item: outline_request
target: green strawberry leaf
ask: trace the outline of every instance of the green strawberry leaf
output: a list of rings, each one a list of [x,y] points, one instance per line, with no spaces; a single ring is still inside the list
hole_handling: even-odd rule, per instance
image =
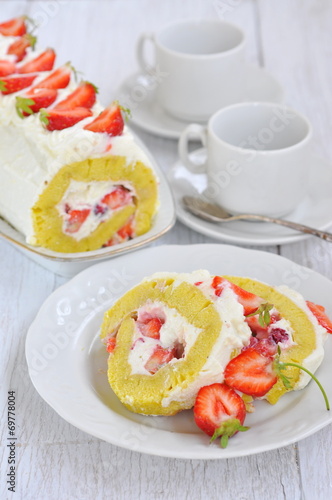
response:
[[[33,112],[30,106],[33,106],[36,102],[32,99],[21,97],[16,97],[16,111],[20,118],[24,118],[24,112],[28,114],[33,114]]]
[[[47,126],[49,123],[49,115],[46,109],[42,108],[40,111],[39,116],[40,120],[43,124]]]
[[[258,314],[259,315],[258,319],[260,326],[264,328],[264,327],[269,325],[271,320],[270,313],[270,311],[273,307],[273,305],[269,303],[263,303],[253,312],[245,316],[248,317],[254,316]]]
[[[7,89],[7,83],[5,81],[1,80],[0,81],[0,90],[1,92],[5,92]]]

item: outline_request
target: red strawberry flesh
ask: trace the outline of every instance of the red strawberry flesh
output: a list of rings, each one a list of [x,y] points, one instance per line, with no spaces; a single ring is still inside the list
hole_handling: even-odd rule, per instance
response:
[[[12,76],[4,77],[0,78],[0,89],[3,95],[6,95],[18,92],[19,91],[30,86],[33,82],[37,75],[22,75],[24,76],[17,75]]]
[[[56,55],[53,49],[48,49],[34,59],[26,63],[22,66],[18,70],[20,74],[39,72],[52,70],[55,61]]]
[[[313,313],[317,320],[319,324],[323,327],[330,333],[332,333],[332,322],[325,312],[325,308],[322,306],[309,301],[306,301],[306,303],[311,312]]]
[[[232,388],[254,397],[262,397],[268,392],[277,381],[277,377],[273,370],[273,366],[271,358],[263,355],[253,347],[249,347],[231,360],[227,365],[224,372],[224,381]]]
[[[65,99],[57,104],[54,109],[73,109],[79,107],[84,107],[88,109],[92,108],[95,103],[96,99],[96,88],[90,83],[84,82],[73,92]]]
[[[16,65],[11,61],[4,60],[0,60],[0,77],[10,75],[16,72]]]
[[[34,88],[62,89],[67,87],[70,81],[71,74],[71,70],[68,65],[64,65],[53,72],[47,77],[38,83]]]
[[[48,122],[46,125],[46,127],[49,131],[60,130],[71,127],[80,121],[92,115],[91,111],[85,108],[76,108],[73,110],[54,110],[52,109],[44,114]]]
[[[211,385],[202,387],[198,392],[194,407],[194,416],[196,425],[204,432],[208,435],[213,436],[219,429],[221,437],[226,432],[229,438],[239,430],[246,430],[241,427],[245,419],[246,411],[244,402],[240,396],[231,388],[225,384],[216,383]],[[227,433],[227,427],[229,424],[231,428],[231,432]]]
[[[83,128],[93,132],[102,133],[106,133],[111,136],[117,136],[122,134],[124,126],[124,122],[120,106],[116,105],[112,105],[107,108],[94,120]]]
[[[256,295],[247,291],[236,285],[224,278],[219,276],[215,276],[212,282],[212,286],[215,290],[215,294],[220,297],[225,288],[229,288],[236,294],[238,301],[244,308],[244,316],[252,313],[263,303],[263,299]]]
[[[2,23],[0,25],[0,33],[4,36],[21,36],[25,34],[27,30],[25,19],[25,16],[21,16]]]
[[[145,369],[151,373],[151,374],[155,374],[158,370],[168,363],[175,357],[176,353],[176,349],[174,348],[170,349],[166,349],[157,344],[152,354],[148,360],[145,365]]]
[[[69,218],[67,222],[66,220],[66,232],[72,234],[78,231],[82,225],[89,215],[91,211],[90,209],[83,209],[81,210],[71,210],[68,212]]]

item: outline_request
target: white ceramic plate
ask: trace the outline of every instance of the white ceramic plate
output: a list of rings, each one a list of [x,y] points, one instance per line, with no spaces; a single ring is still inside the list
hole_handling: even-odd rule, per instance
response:
[[[207,178],[205,174],[194,174],[189,172],[179,160],[168,173],[168,177],[175,199],[177,216],[179,220],[192,229],[207,236],[226,242],[247,245],[272,245],[299,242],[312,236],[273,224],[261,222],[241,221],[228,222],[219,224],[205,221],[186,211],[181,201],[184,195],[198,196],[202,195],[207,187]],[[320,230],[327,230],[332,223],[332,198],[331,194],[332,176],[332,167],[331,163],[320,158],[313,158],[311,173],[312,177],[306,197],[300,205],[290,214],[285,218],[289,220],[307,225]],[[191,160],[200,163],[206,158],[206,149],[199,149],[191,154]]]
[[[109,258],[135,250],[144,246],[159,238],[172,228],[175,222],[175,209],[173,197],[167,181],[163,173],[154,158],[146,147],[138,137],[134,134],[136,140],[149,158],[153,166],[159,181],[159,196],[160,206],[155,218],[151,229],[146,233],[140,236],[122,244],[93,251],[77,253],[60,253],[39,247],[35,247],[27,244],[23,235],[6,222],[4,219],[0,218],[0,236],[12,244],[28,257],[44,267],[62,276],[71,277],[91,265]]]
[[[132,114],[131,123],[155,135],[167,138],[178,139],[182,131],[188,124],[188,122],[173,117],[167,114],[157,103],[155,98],[157,82],[151,76],[137,73],[128,77],[114,94],[115,98],[129,106]],[[281,86],[272,75],[262,68],[247,63],[245,70],[246,74],[243,80],[244,85],[241,98],[238,101],[263,101],[279,103],[283,102],[284,98],[284,93]]]
[[[332,422],[332,414],[326,410],[323,398],[317,386],[313,383],[303,390],[286,394],[275,407],[264,401],[257,401],[256,412],[248,415],[246,422],[251,429],[232,438],[227,449],[223,450],[215,443],[209,446],[208,437],[195,426],[191,411],[184,411],[173,417],[150,417],[131,413],[121,404],[108,385],[106,372],[107,354],[99,339],[98,331],[104,313],[116,299],[146,276],[158,271],[190,272],[196,269],[207,268],[211,273],[249,276],[276,285],[284,283],[299,289],[306,298],[326,306],[328,314],[332,315],[331,301],[332,283],[321,275],[274,254],[217,244],[205,244],[186,246],[161,246],[136,252],[134,256],[125,255],[108,262],[104,262],[85,270],[65,285],[56,290],[45,302],[28,332],[26,343],[26,355],[31,379],[38,392],[59,415],[78,428],[92,435],[118,446],[145,453],[162,456],[192,459],[217,459],[243,456],[274,449],[293,443],[312,434]],[[332,360],[332,340],[328,339],[326,345],[326,356],[317,373],[327,392],[332,401],[332,383],[330,371]]]

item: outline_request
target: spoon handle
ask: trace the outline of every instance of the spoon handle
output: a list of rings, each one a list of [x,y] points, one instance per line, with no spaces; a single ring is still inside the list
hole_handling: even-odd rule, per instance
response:
[[[234,218],[246,220],[258,220],[278,224],[298,231],[316,236],[328,242],[332,242],[332,233],[319,230],[302,224],[286,220],[265,216],[249,214],[243,215],[234,216]]]

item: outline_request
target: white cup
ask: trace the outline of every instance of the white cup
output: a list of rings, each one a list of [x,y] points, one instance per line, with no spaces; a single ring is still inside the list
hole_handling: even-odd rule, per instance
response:
[[[232,214],[249,213],[280,217],[292,212],[305,197],[308,186],[311,152],[312,127],[306,118],[294,110],[281,105],[270,103],[239,103],[220,110],[210,118],[207,127],[197,124],[191,124],[182,132],[179,143],[179,153],[181,161],[192,173],[207,173],[208,181],[207,196]],[[191,159],[188,150],[188,140],[201,140],[207,151],[207,160],[199,165]]]
[[[243,84],[245,35],[243,31],[235,25],[219,20],[187,20],[168,25],[157,34],[144,33],[139,39],[137,46],[137,58],[143,72],[155,72],[157,79],[156,100],[166,112],[177,118],[190,121],[207,121],[210,116],[221,107],[239,101]],[[154,68],[146,61],[145,46],[147,41],[152,42],[155,50],[155,63]]]

